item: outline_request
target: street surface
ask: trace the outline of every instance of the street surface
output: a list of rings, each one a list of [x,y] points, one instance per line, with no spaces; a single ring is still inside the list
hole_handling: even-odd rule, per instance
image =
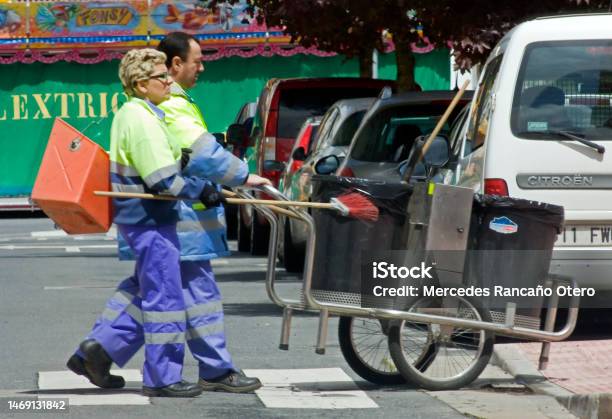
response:
[[[529,396],[527,390],[514,384],[511,377],[492,367],[488,373],[493,379],[476,381],[474,389],[458,392],[429,393],[405,386],[381,387],[363,381],[347,365],[340,352],[337,339],[337,319],[331,320],[326,356],[316,355],[314,349],[318,317],[311,314],[299,314],[294,317],[289,351],[278,350],[282,311],[268,300],[264,286],[266,259],[239,253],[213,263],[217,279],[224,297],[225,323],[230,349],[237,366],[261,378],[265,385],[257,394],[237,395],[222,393],[206,393],[195,399],[150,399],[140,395],[142,351],[121,371],[128,381],[128,388],[117,391],[100,390],[65,369],[65,362],[88,331],[118,282],[131,274],[133,262],[119,262],[116,257],[116,244],[112,235],[68,236],[54,229],[50,219],[0,219],[0,337],[0,400],[39,396],[70,399],[69,414],[50,414],[49,417],[129,417],[133,418],[202,417],[288,417],[297,418],[322,417],[365,417],[462,418],[477,401],[484,406],[490,398],[493,413],[502,405],[496,395],[508,385],[505,403],[509,409],[516,408],[518,396],[526,406],[529,399],[541,409],[540,396]],[[300,278],[287,275],[279,268],[279,278],[286,293],[298,288]],[[187,352],[184,373],[185,380],[197,381],[196,363]],[[20,413],[12,415],[20,418],[28,416]],[[0,416],[8,412],[3,407]]]

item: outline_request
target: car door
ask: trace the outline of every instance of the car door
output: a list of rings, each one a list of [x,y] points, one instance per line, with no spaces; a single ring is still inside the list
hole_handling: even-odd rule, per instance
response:
[[[476,94],[472,102],[465,133],[462,143],[461,151],[454,182],[459,185],[472,188],[476,191],[482,191],[483,187],[485,152],[485,144],[489,131],[490,121],[495,102],[496,82],[504,55],[498,55],[486,65]]]

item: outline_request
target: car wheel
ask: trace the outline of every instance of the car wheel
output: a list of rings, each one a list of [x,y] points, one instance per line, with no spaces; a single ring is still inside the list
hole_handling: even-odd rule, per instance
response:
[[[238,207],[234,205],[225,206],[225,214],[227,227],[226,231],[227,231],[226,235],[228,240],[236,240],[238,232],[237,219]]]
[[[264,256],[268,254],[268,249],[270,230],[269,223],[261,224],[254,210],[253,209],[253,214],[251,228],[251,254],[255,256]]]
[[[287,272],[292,273],[299,273],[303,271],[305,258],[305,249],[301,246],[294,245],[291,233],[290,222],[288,219],[285,223],[284,233],[283,260],[284,266]]]
[[[251,242],[250,228],[244,224],[240,208],[237,212],[237,245],[238,251],[243,252],[250,252]]]

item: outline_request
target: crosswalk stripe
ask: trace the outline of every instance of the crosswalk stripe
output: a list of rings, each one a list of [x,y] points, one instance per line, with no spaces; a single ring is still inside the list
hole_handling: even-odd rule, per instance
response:
[[[39,397],[69,399],[69,405],[74,406],[99,405],[146,405],[150,404],[149,398],[140,394],[140,385],[136,388],[129,388],[111,391],[99,388],[90,383],[85,377],[77,375],[69,371],[41,371],[38,375],[38,383]],[[123,376],[127,382],[142,382],[142,376],[139,370],[128,370],[111,370],[112,374]]]
[[[379,407],[364,391],[360,390],[352,379],[340,368],[320,368],[316,369],[255,369],[245,370],[245,375],[258,377],[263,382],[263,387],[255,392],[266,407],[271,408],[320,409],[346,409],[375,408]]]

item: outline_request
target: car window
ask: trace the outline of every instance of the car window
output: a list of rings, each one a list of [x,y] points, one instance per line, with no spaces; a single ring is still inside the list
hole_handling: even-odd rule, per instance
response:
[[[307,155],[311,153],[312,150],[314,150],[315,142],[320,126],[319,124],[313,124],[312,127],[311,134],[308,142],[308,146]]]
[[[492,94],[496,78],[499,72],[503,56],[499,55],[489,62],[484,70],[483,76],[478,88],[478,92],[473,102],[468,129],[466,136],[466,148],[469,148],[470,152],[478,148],[484,144],[488,128],[494,98]]]
[[[343,121],[340,127],[333,136],[329,139],[332,146],[346,146],[350,145],[350,143],[366,112],[366,110],[362,110],[354,113],[347,118]]]
[[[294,89],[281,89],[280,93],[278,125],[278,136],[282,138],[295,138],[302,124],[308,117],[322,115],[337,101],[341,99],[346,99],[366,97],[376,95],[380,89],[376,88],[369,88],[354,86],[340,88],[331,86],[329,87],[313,87]]]
[[[560,138],[553,132],[568,131],[592,140],[612,140],[612,40],[591,40],[587,41],[564,41],[531,43],[526,49],[518,78],[513,104],[511,120],[513,133],[519,138],[543,140]]]
[[[315,150],[323,146],[329,136],[333,126],[340,113],[338,109],[335,107],[328,110],[321,122],[320,128],[317,136],[315,137],[311,146],[311,150]],[[321,146],[318,145],[321,144]]]
[[[465,105],[451,125],[449,137],[450,144],[453,156],[458,156],[460,151],[463,138],[464,129],[466,125],[467,119],[469,112],[469,104]]]
[[[407,158],[416,137],[431,133],[444,112],[447,104],[443,103],[438,105],[415,105],[391,108],[380,111],[364,122],[358,134],[350,158],[356,160],[374,162],[398,162]],[[448,122],[443,128],[442,133],[448,133]]]

